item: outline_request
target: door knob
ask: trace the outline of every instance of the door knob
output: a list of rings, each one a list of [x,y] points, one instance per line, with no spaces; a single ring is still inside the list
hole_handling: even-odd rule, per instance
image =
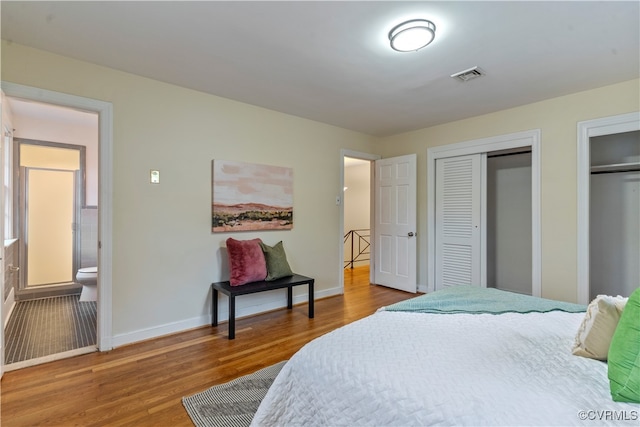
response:
[[[408,235],[409,237],[413,237],[414,235],[414,233],[413,232],[409,232]]]

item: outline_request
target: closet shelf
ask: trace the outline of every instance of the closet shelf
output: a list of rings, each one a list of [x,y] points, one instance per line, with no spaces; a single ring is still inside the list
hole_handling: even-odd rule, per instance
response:
[[[591,169],[591,173],[621,172],[624,171],[640,171],[640,162],[630,162],[626,163],[622,163],[604,165],[592,166]]]

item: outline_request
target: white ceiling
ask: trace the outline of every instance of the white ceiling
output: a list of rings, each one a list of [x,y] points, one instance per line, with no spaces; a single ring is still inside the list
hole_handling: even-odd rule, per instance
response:
[[[247,103],[378,136],[391,135],[636,78],[640,76],[640,1],[466,2],[402,2],[398,1],[308,2],[183,2],[14,2],[0,1],[2,39]],[[419,52],[401,53],[389,49],[387,34],[391,27],[405,19],[418,17],[430,19],[437,25],[435,42]],[[475,66],[485,70],[486,76],[465,83],[449,78],[451,74]]]

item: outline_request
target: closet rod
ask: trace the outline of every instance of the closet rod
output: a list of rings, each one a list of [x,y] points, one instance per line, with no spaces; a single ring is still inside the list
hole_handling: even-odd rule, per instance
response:
[[[640,169],[626,169],[624,170],[617,170],[601,171],[597,171],[591,172],[591,175],[608,174],[618,173],[631,172],[640,172]]]
[[[488,153],[486,158],[491,158],[508,156],[531,153],[532,152],[529,148],[525,150],[514,151],[508,152],[499,152],[495,154]]]
[[[630,163],[623,163],[606,165],[592,166],[591,169],[591,174],[611,173],[626,172],[636,171],[640,171],[640,162],[632,162]]]

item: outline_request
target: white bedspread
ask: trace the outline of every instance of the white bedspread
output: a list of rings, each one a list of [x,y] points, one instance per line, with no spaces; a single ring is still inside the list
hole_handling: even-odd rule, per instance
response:
[[[613,402],[610,397],[606,363],[571,355],[571,348],[575,334],[584,315],[561,312],[518,314],[425,314],[382,311],[310,342],[291,358],[277,377],[254,417],[253,426],[406,426],[447,425],[590,425],[639,425],[640,405]]]

